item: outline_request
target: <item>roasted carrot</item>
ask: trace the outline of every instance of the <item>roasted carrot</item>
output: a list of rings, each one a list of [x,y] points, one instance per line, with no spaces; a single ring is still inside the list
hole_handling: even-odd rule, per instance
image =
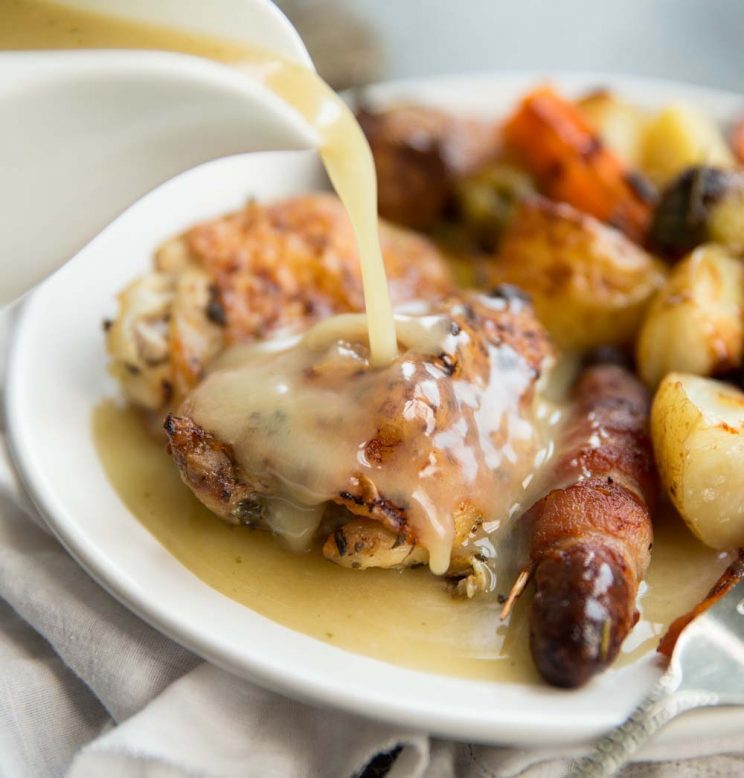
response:
[[[733,151],[737,159],[740,163],[744,164],[744,117],[743,115],[735,125],[731,137],[731,143]]]
[[[654,192],[650,185],[639,175],[626,169],[614,153],[603,144],[599,136],[573,103],[557,94],[550,86],[543,85],[528,94],[504,126],[503,134],[505,143],[537,179],[545,194],[553,199],[566,202],[583,211],[619,228],[635,240],[643,241],[650,219]]]
[[[675,620],[670,626],[660,642],[657,651],[667,657],[671,657],[679,635],[690,622],[699,615],[704,612],[719,600],[744,578],[744,549],[739,549],[738,556],[729,566],[717,581],[704,599],[689,612]]]

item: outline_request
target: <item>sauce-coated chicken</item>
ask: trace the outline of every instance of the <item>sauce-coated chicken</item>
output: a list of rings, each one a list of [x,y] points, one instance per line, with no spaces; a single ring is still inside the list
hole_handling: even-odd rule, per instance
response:
[[[312,536],[324,538],[323,554],[336,563],[351,567],[394,567],[428,563],[433,572],[467,578],[463,591],[470,594],[490,585],[486,567],[495,550],[491,542],[504,529],[525,494],[525,479],[534,472],[536,458],[544,442],[537,419],[538,379],[551,360],[551,348],[527,301],[511,288],[501,288],[490,296],[472,295],[427,305],[424,312],[397,320],[401,353],[389,367],[370,369],[360,321],[341,323],[337,332],[331,319],[279,350],[254,348],[225,355],[225,367],[217,367],[166,421],[170,449],[185,482],[210,509],[230,522],[271,528],[290,542],[306,543]]]
[[[287,331],[298,332],[331,314],[362,311],[364,303],[355,237],[344,208],[332,194],[313,194],[266,205],[251,203],[238,212],[202,223],[164,244],[156,253],[155,270],[134,281],[119,296],[119,309],[115,321],[108,323],[107,343],[112,369],[130,402],[155,412],[173,407],[201,380],[210,361],[229,345],[247,342]],[[415,298],[438,299],[453,291],[449,272],[438,250],[427,239],[382,222],[380,236],[391,294],[394,304]]]

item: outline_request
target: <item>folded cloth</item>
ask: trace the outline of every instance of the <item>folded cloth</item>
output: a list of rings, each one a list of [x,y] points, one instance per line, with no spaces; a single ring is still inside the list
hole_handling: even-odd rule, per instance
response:
[[[561,775],[574,752],[567,748],[533,749],[498,748],[457,744],[434,739],[427,735],[296,702],[236,678],[203,661],[136,618],[88,577],[52,536],[15,488],[11,473],[0,456],[0,774],[5,778],[42,778],[66,775],[70,778],[227,778],[253,776],[264,778],[379,778],[385,774],[393,778],[505,778],[517,775],[532,778]],[[692,742],[683,747],[651,747],[642,752],[645,761],[629,766],[622,775],[649,778],[743,775],[744,743],[740,737]]]

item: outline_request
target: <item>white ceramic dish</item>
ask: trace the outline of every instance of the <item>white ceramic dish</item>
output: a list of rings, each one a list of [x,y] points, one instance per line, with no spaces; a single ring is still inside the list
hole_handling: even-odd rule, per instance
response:
[[[27,489],[54,532],[77,559],[111,593],[148,622],[207,659],[235,673],[291,696],[463,740],[528,744],[582,740],[621,722],[660,674],[655,658],[650,656],[631,666],[609,671],[581,691],[565,692],[539,686],[476,682],[416,672],[355,655],[284,628],[212,590],[171,557],[125,508],[108,482],[96,454],[90,431],[91,409],[102,397],[116,392],[106,375],[101,320],[113,312],[114,294],[128,281],[150,266],[152,249],[158,242],[195,221],[239,206],[249,194],[264,199],[308,191],[322,184],[323,177],[312,153],[258,154],[210,163],[166,184],[139,201],[28,300],[17,327],[10,359],[7,393],[7,414],[13,457]],[[488,115],[503,112],[541,73],[515,76],[478,76],[403,83],[371,90],[374,100],[409,98]],[[735,95],[665,83],[592,75],[568,75],[553,79],[568,90],[607,84],[643,104],[660,104],[677,97],[691,100],[724,123],[744,107],[744,101]],[[744,729],[744,710],[694,713],[671,726],[665,738],[682,738]]]

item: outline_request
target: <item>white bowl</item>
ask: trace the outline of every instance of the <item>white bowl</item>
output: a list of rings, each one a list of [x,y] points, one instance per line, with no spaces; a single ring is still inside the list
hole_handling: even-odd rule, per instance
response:
[[[338,649],[276,624],[211,589],[168,554],[128,511],[108,482],[96,453],[90,431],[91,408],[116,389],[106,375],[101,320],[112,312],[114,295],[123,285],[150,266],[152,249],[163,239],[198,220],[239,207],[249,194],[265,200],[315,189],[324,181],[314,155],[304,152],[255,154],[211,163],[170,181],[135,204],[70,263],[35,292],[26,304],[16,331],[9,365],[7,413],[12,454],[25,485],[50,527],[71,553],[111,594],[155,627],[222,668],[288,695],[454,738],[473,741],[528,744],[584,740],[622,721],[660,675],[658,663],[650,656],[627,667],[609,670],[583,690],[565,692],[543,686],[479,682],[408,670]],[[410,98],[461,110],[501,114],[540,74],[433,79],[381,87],[370,91],[375,100]],[[657,105],[676,97],[688,99],[724,123],[744,107],[736,95],[674,84],[604,76],[570,74],[552,79],[567,90],[607,84],[639,103]],[[743,710],[694,713],[670,727],[666,738],[681,738],[743,729]]]

